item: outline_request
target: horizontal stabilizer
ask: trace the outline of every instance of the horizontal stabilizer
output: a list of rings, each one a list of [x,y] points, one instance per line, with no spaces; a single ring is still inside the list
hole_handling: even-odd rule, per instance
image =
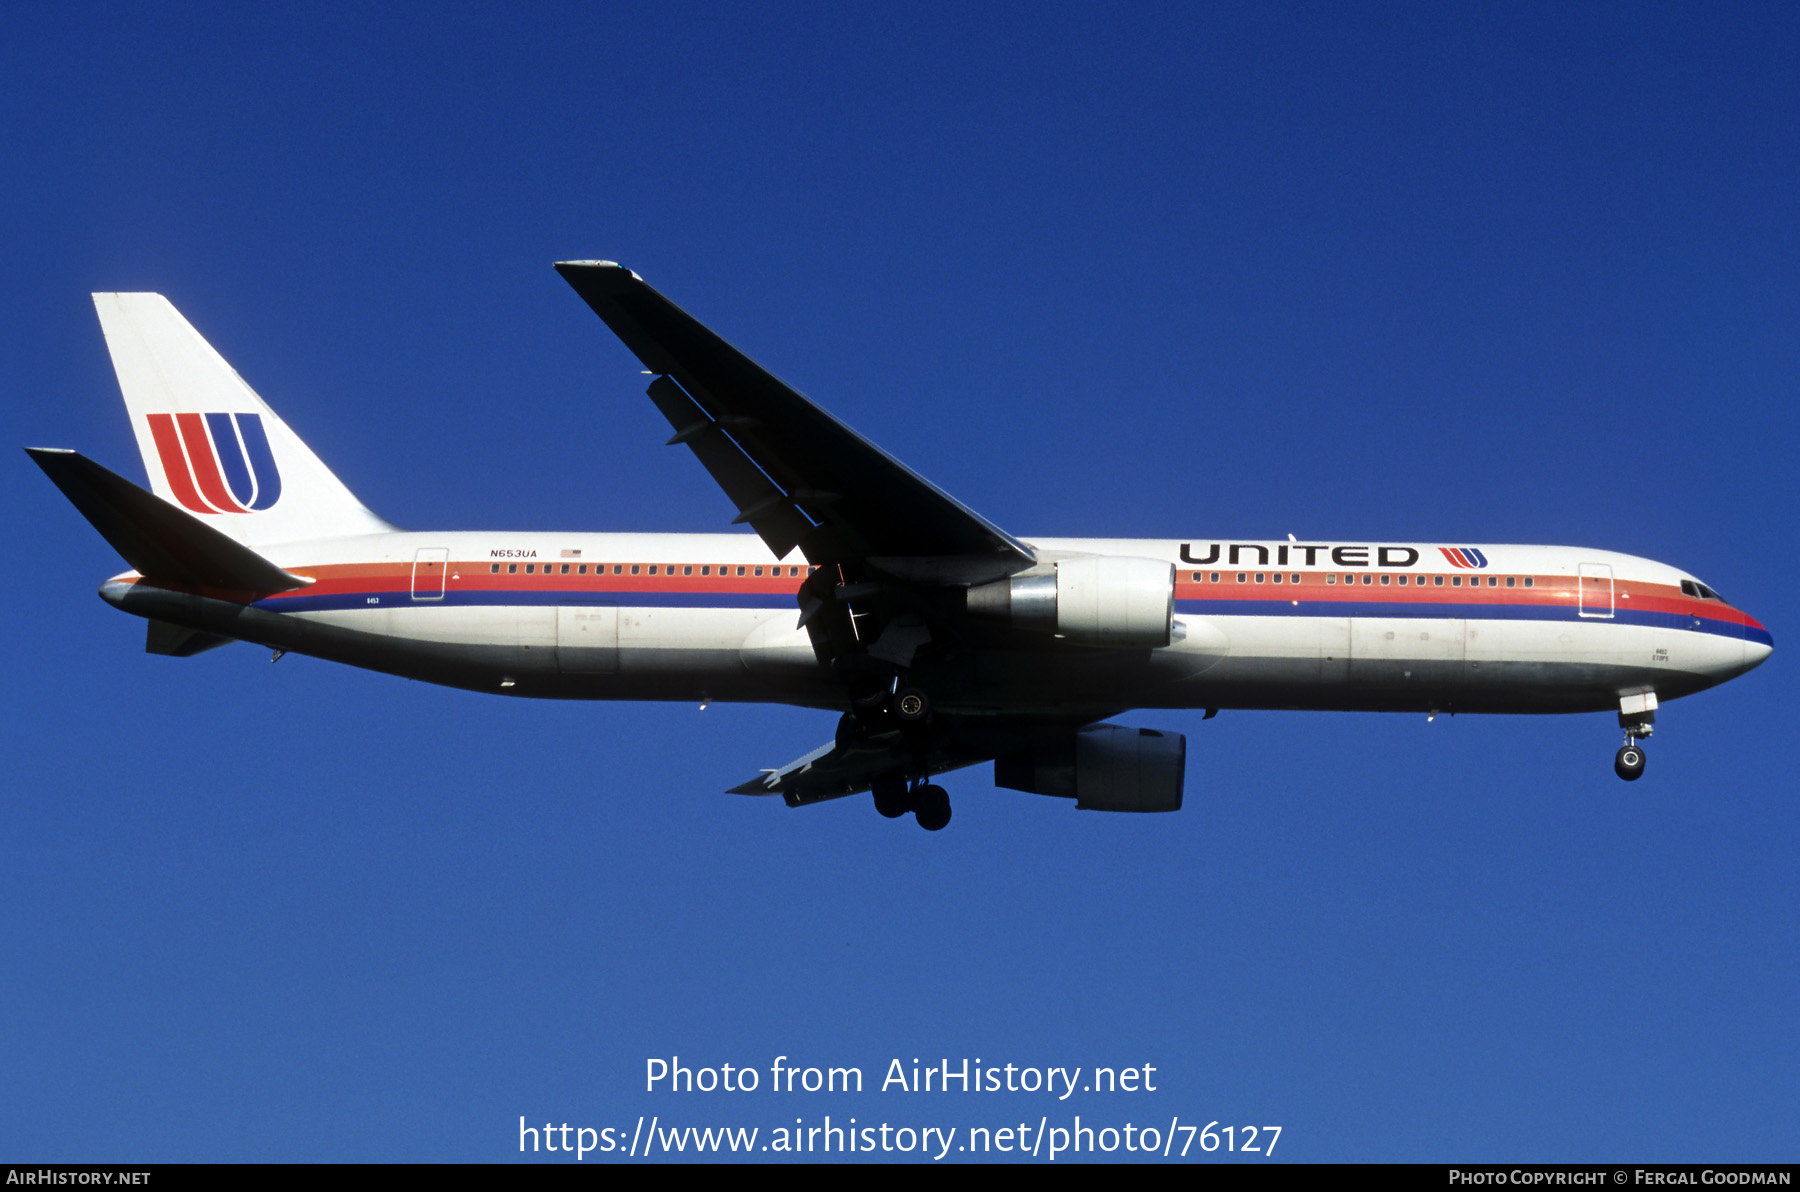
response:
[[[147,623],[146,652],[151,654],[178,657],[190,657],[234,642],[239,639],[178,625],[151,618]]]
[[[187,513],[76,452],[62,449],[26,448],[28,454],[81,513],[136,571],[151,580],[191,588],[262,596],[307,586],[312,580],[286,572],[247,547]]]

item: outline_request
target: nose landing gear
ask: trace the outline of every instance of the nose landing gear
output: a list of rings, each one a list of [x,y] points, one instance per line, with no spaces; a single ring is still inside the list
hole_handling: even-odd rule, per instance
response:
[[[1645,752],[1636,742],[1652,737],[1657,701],[1654,692],[1621,697],[1619,723],[1624,732],[1624,743],[1615,756],[1615,772],[1623,781],[1636,781],[1643,773],[1646,762]]]

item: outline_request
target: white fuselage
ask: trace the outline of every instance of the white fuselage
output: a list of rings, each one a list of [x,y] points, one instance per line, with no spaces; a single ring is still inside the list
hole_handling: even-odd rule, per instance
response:
[[[1103,555],[1167,560],[1177,567],[1172,641],[1155,649],[1105,649],[998,626],[978,651],[950,651],[931,676],[936,705],[945,711],[1101,716],[1129,707],[1283,708],[1498,712],[1575,712],[1616,708],[1621,697],[1645,691],[1670,699],[1715,685],[1756,665],[1771,651],[1767,630],[1671,566],[1610,552],[1558,547],[1032,539],[1042,558]],[[314,581],[304,588],[240,605],[221,595],[154,587],[132,574],[107,582],[101,594],[127,611],[270,646],[467,689],[552,698],[730,700],[842,708],[846,696],[797,623],[796,590],[810,571],[799,555],[777,561],[754,535],[383,533],[265,548],[271,562]]]

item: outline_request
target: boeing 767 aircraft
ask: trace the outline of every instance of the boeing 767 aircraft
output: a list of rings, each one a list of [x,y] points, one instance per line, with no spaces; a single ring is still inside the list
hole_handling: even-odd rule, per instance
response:
[[[100,585],[105,601],[148,620],[147,650],[183,658],[237,640],[470,690],[545,698],[785,702],[839,713],[834,741],[732,789],[741,794],[780,794],[791,807],[871,790],[877,811],[939,830],[951,819],[950,799],[933,775],[992,760],[995,784],[1112,811],[1176,811],[1184,792],[1184,736],[1108,722],[1133,707],[1519,713],[1616,712],[1625,738],[1614,769],[1636,780],[1659,702],[1701,691],[1754,668],[1772,652],[1771,634],[1690,574],[1647,559],[1592,549],[1428,543],[1020,538],[989,522],[772,376],[621,265],[579,260],[555,267],[653,375],[649,398],[729,498],[748,534],[401,532],[364,506],[160,294],[102,293],[93,296],[150,482],[149,492],[71,450],[29,449],[33,459],[133,569]]]

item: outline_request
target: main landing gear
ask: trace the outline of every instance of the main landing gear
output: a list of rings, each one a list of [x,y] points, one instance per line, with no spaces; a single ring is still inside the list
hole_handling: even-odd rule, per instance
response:
[[[876,780],[870,789],[877,812],[887,818],[899,818],[911,812],[919,825],[929,831],[938,831],[948,825],[953,813],[947,791],[928,781],[927,746],[934,734],[932,701],[921,687],[903,685],[902,677],[896,676],[852,693],[851,711],[840,719],[836,743],[840,749],[854,748],[860,742],[901,751],[911,758],[910,770],[918,777],[890,774]]]
[[[930,722],[932,715],[931,701],[925,691],[917,687],[900,685],[898,680],[891,680],[853,695],[851,703],[853,713],[859,722],[870,728],[880,727],[885,723],[909,730],[923,727]]]
[[[874,783],[872,793],[875,809],[886,818],[898,818],[911,811],[919,826],[929,831],[939,831],[951,821],[952,810],[948,794],[943,787],[922,780],[910,785],[900,776],[885,776]]]
[[[1622,697],[1620,703],[1619,722],[1624,734],[1624,743],[1615,756],[1614,770],[1623,781],[1636,781],[1643,773],[1646,762],[1645,750],[1636,742],[1649,738],[1653,733],[1657,700],[1653,692]]]

